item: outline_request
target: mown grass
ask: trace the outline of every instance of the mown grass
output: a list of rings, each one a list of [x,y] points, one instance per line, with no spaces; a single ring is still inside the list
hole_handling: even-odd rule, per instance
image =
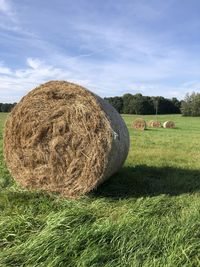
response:
[[[56,195],[50,195],[40,192],[29,192],[22,189],[14,183],[7,170],[3,161],[2,146],[2,130],[6,115],[1,113],[0,120],[0,218],[0,267],[17,266],[50,267],[59,266],[96,267],[103,266],[122,267],[131,266],[135,267],[143,266],[147,267],[156,266],[200,266],[200,129],[200,118],[184,118],[178,115],[174,116],[157,116],[162,122],[168,119],[176,121],[177,128],[173,130],[169,129],[152,129],[142,132],[138,132],[131,129],[131,124],[135,116],[124,115],[124,118],[129,128],[131,139],[131,147],[128,159],[121,171],[106,182],[90,195],[79,200],[71,200],[63,199]],[[153,116],[144,116],[149,121]]]

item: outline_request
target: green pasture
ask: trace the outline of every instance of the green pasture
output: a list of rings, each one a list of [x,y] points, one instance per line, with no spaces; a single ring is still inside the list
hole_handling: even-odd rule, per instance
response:
[[[19,187],[10,176],[3,160],[3,126],[7,115],[0,112],[0,267],[89,267],[157,267],[161,266],[174,267],[193,267],[200,266],[200,118],[181,117],[180,115],[161,115],[157,117],[162,123],[166,120],[173,120],[176,124],[176,129],[149,129],[143,132],[133,130],[131,125],[136,116],[130,115],[123,116],[129,128],[131,143],[129,155],[123,168],[95,191],[89,195],[78,200],[63,199],[57,195],[25,190]],[[153,116],[143,116],[147,121],[156,118]]]

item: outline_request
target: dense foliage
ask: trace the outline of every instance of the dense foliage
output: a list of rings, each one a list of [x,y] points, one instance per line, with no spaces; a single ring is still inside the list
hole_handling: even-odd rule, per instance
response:
[[[186,94],[184,101],[182,101],[181,107],[181,111],[184,117],[185,116],[200,116],[200,93],[194,93],[194,92],[191,94]]]
[[[12,103],[0,103],[0,112],[10,112],[16,104],[17,103],[10,104]]]
[[[170,99],[167,99],[163,97],[154,97],[144,96],[141,94],[136,94],[134,95],[130,94],[126,94],[121,97],[118,96],[114,97],[105,98],[110,104],[114,106],[116,110],[120,113],[129,114],[145,115],[156,114],[154,113],[161,114],[176,114],[180,113],[180,109],[181,103],[178,99],[174,98]]]
[[[144,96],[140,93],[133,95],[128,93],[121,96],[109,97],[105,98],[119,113],[128,114],[144,115],[163,114],[177,114],[182,113],[183,116],[200,116],[200,93],[190,93],[192,94],[187,93],[184,100],[179,101],[177,98],[168,99],[160,96],[156,97]],[[12,103],[0,103],[0,112],[10,112],[16,103],[10,104]]]

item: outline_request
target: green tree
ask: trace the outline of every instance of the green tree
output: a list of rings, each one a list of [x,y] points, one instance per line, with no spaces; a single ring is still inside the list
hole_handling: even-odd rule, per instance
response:
[[[123,109],[123,101],[122,97],[115,96],[117,97],[113,97],[105,98],[105,100],[106,100],[120,113],[122,113]]]
[[[182,101],[181,106],[181,111],[184,117],[185,116],[200,116],[200,93],[196,93],[194,92],[190,94],[188,92],[186,95],[184,101]]]
[[[122,98],[123,100],[123,113],[128,114],[135,114],[134,106],[133,95],[131,94],[125,94],[125,96],[124,94]]]

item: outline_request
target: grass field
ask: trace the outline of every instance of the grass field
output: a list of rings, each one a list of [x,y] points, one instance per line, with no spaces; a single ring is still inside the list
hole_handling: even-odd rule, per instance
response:
[[[124,118],[129,128],[131,140],[131,146],[129,156],[124,166],[119,173],[115,175],[90,195],[79,200],[71,200],[63,199],[58,196],[39,192],[29,192],[22,189],[14,183],[7,170],[3,161],[2,144],[2,132],[6,115],[1,113],[0,118],[0,252],[0,266],[59,267],[63,266],[70,267],[117,267],[121,266],[146,267],[159,266],[178,267],[189,266],[193,267],[200,266],[200,118],[185,118],[178,115],[174,116],[157,116],[161,122],[170,119],[174,120],[177,125],[177,129],[152,129],[142,132],[138,132],[131,129],[131,123],[136,116],[125,115]],[[153,116],[143,116],[149,121]]]

